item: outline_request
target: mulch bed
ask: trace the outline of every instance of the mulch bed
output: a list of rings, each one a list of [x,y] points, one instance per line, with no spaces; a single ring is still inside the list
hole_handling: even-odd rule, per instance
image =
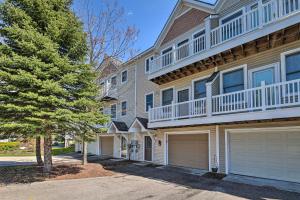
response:
[[[215,179],[220,180],[222,180],[225,176],[226,178],[226,174],[218,173],[207,172],[209,173],[205,173],[202,177]]]
[[[62,180],[71,179],[90,178],[95,177],[112,176],[114,173],[103,168],[102,165],[95,163],[90,163],[84,166],[77,164],[68,164],[54,165],[51,174],[47,175],[43,173],[43,168],[35,165],[31,166],[2,167],[0,169],[0,186],[3,185],[13,184],[26,183],[40,182],[48,180]]]

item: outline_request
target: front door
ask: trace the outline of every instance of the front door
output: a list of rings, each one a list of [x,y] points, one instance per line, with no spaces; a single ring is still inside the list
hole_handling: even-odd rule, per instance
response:
[[[121,137],[121,158],[127,158],[127,141],[125,137]]]
[[[145,136],[145,142],[144,140],[145,144],[144,142],[145,146],[145,150],[144,155],[145,153],[144,157],[145,155],[144,160],[147,161],[152,161],[152,140],[150,136]]]
[[[182,117],[188,117],[189,115],[189,103],[183,103],[189,101],[189,89],[183,89],[185,90],[181,90],[177,92],[177,98],[178,106],[176,106],[176,113],[179,118]]]

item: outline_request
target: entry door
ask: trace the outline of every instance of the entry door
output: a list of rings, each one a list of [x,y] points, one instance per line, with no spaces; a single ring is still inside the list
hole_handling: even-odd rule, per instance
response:
[[[145,154],[144,160],[148,161],[152,161],[152,140],[150,136],[145,136],[145,142],[144,140],[145,148],[144,146],[145,150],[144,154]]]
[[[189,103],[183,103],[189,101],[189,89],[183,89],[185,90],[181,90],[177,92],[177,98],[178,106],[175,108],[177,108],[176,112],[178,117],[188,117],[189,115]]]
[[[127,158],[127,140],[123,137],[122,136],[121,143],[121,158]]]

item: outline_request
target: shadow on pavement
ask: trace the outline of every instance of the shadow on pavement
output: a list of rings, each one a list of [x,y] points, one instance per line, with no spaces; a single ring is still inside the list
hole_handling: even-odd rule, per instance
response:
[[[271,187],[263,186],[264,187],[245,184],[226,181],[195,175],[185,173],[171,167],[159,167],[154,165],[144,166],[137,165],[129,161],[121,161],[117,162],[105,161],[97,161],[106,169],[115,172],[138,176],[180,185],[193,189],[212,191],[229,194],[230,195],[243,198],[257,200],[273,199],[292,200],[300,200],[300,194],[298,193],[279,190],[275,188]]]

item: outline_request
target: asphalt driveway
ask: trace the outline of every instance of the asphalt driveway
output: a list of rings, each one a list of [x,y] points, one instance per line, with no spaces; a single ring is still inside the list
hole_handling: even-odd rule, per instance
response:
[[[262,187],[207,178],[194,175],[189,175],[185,173],[167,168],[163,168],[138,166],[131,164],[123,166],[109,166],[110,170],[117,172],[114,176],[75,180],[51,181],[22,185],[11,185],[0,188],[0,200],[52,200],[56,199],[73,200],[80,199],[91,200],[98,199],[96,200],[141,199],[170,199],[174,200],[181,199],[255,199],[263,200],[268,199],[285,199],[287,200],[300,199],[300,194],[296,193],[279,190],[271,187]]]

